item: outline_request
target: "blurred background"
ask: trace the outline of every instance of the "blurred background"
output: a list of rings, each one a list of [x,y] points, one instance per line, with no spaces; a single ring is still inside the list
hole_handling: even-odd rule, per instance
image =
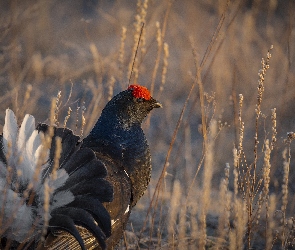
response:
[[[245,153],[249,163],[253,160],[253,153],[258,73],[261,68],[261,59],[266,57],[268,49],[273,45],[270,67],[266,75],[261,107],[263,118],[259,120],[259,159],[263,160],[263,141],[271,135],[271,109],[276,108],[277,118],[277,142],[273,151],[271,177],[271,192],[280,192],[283,162],[281,153],[287,133],[295,130],[294,102],[295,90],[295,2],[291,0],[248,0],[232,1],[220,0],[180,1],[76,0],[52,1],[1,0],[0,5],[0,125],[4,124],[5,108],[13,108],[20,122],[25,112],[35,116],[38,122],[48,122],[52,98],[61,91],[59,114],[60,126],[62,126],[70,106],[73,111],[66,125],[77,133],[81,133],[81,113],[85,113],[86,123],[83,131],[84,135],[89,132],[109,98],[128,86],[131,68],[142,22],[144,26],[130,83],[137,82],[151,89],[153,96],[163,104],[163,109],[153,111],[143,126],[151,148],[153,167],[152,181],[149,190],[136,208],[131,221],[135,224],[144,217],[149,201],[164,165],[171,140],[186,99],[195,80],[197,69],[199,69],[205,98],[206,121],[208,126],[211,118],[217,121],[219,132],[214,145],[212,187],[218,189],[226,162],[233,166],[232,150],[238,144],[238,120],[239,94],[243,95],[242,119],[245,123],[244,140]],[[165,180],[168,187],[176,180],[180,180],[183,186],[183,193],[189,187],[201,161],[203,140],[201,115],[200,92],[197,85],[189,98],[168,162]],[[295,210],[295,182],[295,169],[290,167],[290,212]],[[198,189],[202,181],[202,167],[193,188]],[[292,157],[291,166],[295,163]]]

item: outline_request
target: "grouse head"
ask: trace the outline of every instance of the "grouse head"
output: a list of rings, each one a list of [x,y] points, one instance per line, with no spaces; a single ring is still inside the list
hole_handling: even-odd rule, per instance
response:
[[[130,85],[127,90],[121,92],[117,95],[107,104],[102,113],[102,116],[107,115],[109,119],[113,115],[116,120],[118,119],[123,126],[129,127],[135,124],[141,124],[144,119],[153,108],[158,108],[163,106],[152,97],[148,89],[145,87],[138,85]]]

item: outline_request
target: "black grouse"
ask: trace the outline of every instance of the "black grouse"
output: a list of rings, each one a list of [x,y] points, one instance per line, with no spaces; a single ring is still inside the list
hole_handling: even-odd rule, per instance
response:
[[[88,136],[82,140],[67,128],[58,128],[39,123],[35,129],[35,120],[33,116],[27,114],[19,128],[14,114],[10,109],[6,111],[5,123],[0,141],[1,146],[0,155],[0,229],[0,249],[113,249],[121,238],[132,208],[144,193],[150,180],[151,170],[151,159],[149,147],[141,125],[144,119],[153,108],[158,108],[162,105],[152,98],[147,88],[139,85],[130,85],[127,90],[121,92],[107,103],[94,127]]]

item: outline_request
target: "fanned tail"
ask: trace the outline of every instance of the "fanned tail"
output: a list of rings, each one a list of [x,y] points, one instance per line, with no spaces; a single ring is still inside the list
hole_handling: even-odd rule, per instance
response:
[[[9,108],[6,112],[5,124],[3,130],[3,134],[0,138],[0,189],[1,193],[0,202],[0,234],[2,247],[17,247],[21,245],[31,249],[43,249],[50,248],[54,241],[55,235],[63,231],[68,232],[79,244],[81,248],[85,250],[85,238],[80,228],[84,228],[92,234],[102,249],[106,248],[106,240],[111,234],[111,217],[101,202],[111,202],[113,198],[113,186],[106,180],[107,172],[103,163],[97,159],[92,149],[79,147],[79,137],[73,134],[71,130],[64,128],[53,128],[50,150],[45,148],[42,143],[50,133],[50,127],[45,124],[39,124],[35,130],[35,120],[33,116],[26,115],[19,129],[14,113]],[[61,138],[61,151],[58,168],[55,170],[56,153],[58,147],[56,137]],[[44,243],[41,239],[43,234],[46,238]],[[44,228],[48,230],[44,235]],[[43,159],[39,159],[43,154]]]

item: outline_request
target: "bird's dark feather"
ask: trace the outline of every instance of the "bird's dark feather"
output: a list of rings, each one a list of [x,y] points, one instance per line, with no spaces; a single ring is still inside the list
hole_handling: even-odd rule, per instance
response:
[[[85,209],[70,207],[64,207],[52,212],[52,216],[58,215],[62,215],[70,217],[74,222],[77,226],[78,225],[82,226],[86,228],[92,233],[99,243],[102,249],[106,249],[106,245],[105,243],[106,237],[104,233],[102,231],[99,226],[96,225],[94,219],[91,214],[84,210]]]
[[[73,236],[75,237],[82,249],[82,250],[86,250],[83,240],[79,233],[79,232],[76,227],[74,221],[70,216],[62,214],[56,214],[50,219],[49,224],[49,230],[53,231],[56,230],[63,230],[68,232]]]
[[[83,168],[80,168],[76,169],[76,171],[69,173],[70,177],[69,180],[74,183],[76,182],[76,183],[80,182],[84,180],[88,180],[95,177],[104,178],[107,176],[107,172],[105,166],[99,161],[95,159],[92,160],[84,165]]]
[[[0,135],[0,161],[1,161],[6,164],[7,164],[6,158],[3,151],[3,137],[4,136]]]
[[[73,154],[71,158],[65,163],[63,167],[69,175],[73,174],[74,172],[83,166],[83,168],[84,168],[86,164],[87,164],[93,160],[97,160],[94,153],[91,149],[87,148],[81,148]],[[106,167],[102,166],[103,169],[106,169],[104,168]]]
[[[77,238],[79,231],[73,231],[72,224],[68,224],[70,223],[69,219],[73,220],[74,224],[83,226],[95,236],[100,246],[104,249],[106,237],[109,237],[111,233],[111,221],[109,214],[101,202],[111,202],[113,198],[113,188],[109,181],[104,179],[107,175],[107,171],[105,165],[95,156],[94,151],[88,148],[81,148],[78,142],[79,137],[73,135],[70,129],[54,128],[54,135],[52,139],[52,148],[51,146],[49,161],[53,162],[54,156],[54,152],[56,147],[54,137],[59,136],[62,140],[62,150],[60,167],[66,171],[69,177],[63,186],[55,190],[55,194],[61,191],[70,191],[74,196],[74,201],[63,207],[55,209],[51,213],[52,217],[61,216],[67,216],[67,228],[63,228],[73,235],[78,241],[80,245],[83,240]],[[42,124],[37,127],[39,131],[46,133],[49,131],[49,126]],[[54,235],[54,230],[59,229],[63,229],[60,224],[56,224],[57,227],[53,227],[52,222],[49,229]]]
[[[85,210],[90,213],[108,238],[111,234],[111,219],[109,213],[96,196],[90,195],[77,195],[74,201],[67,205],[65,206],[68,207],[72,207],[81,208]]]
[[[68,184],[67,184],[56,190],[56,192],[68,190],[72,192],[74,196],[81,195],[92,194],[98,197],[101,202],[108,202],[112,201],[113,195],[113,190],[112,186],[107,180],[100,178],[94,177],[94,178],[87,180],[82,180],[81,182],[77,183],[76,184],[69,181]]]

